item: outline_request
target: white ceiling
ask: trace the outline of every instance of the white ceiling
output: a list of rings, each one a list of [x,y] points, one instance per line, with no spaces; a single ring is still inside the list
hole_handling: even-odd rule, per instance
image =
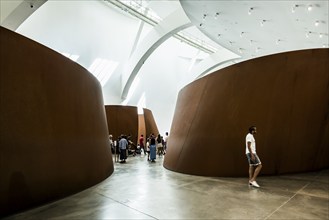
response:
[[[186,13],[195,26],[207,36],[218,44],[240,55],[243,60],[275,53],[311,48],[320,48],[324,47],[328,48],[328,0],[316,1],[258,1],[238,1],[212,0],[208,1],[180,0],[181,4]],[[216,13],[220,14],[215,18]],[[260,25],[263,21],[263,26]]]
[[[329,19],[329,0],[320,0],[316,1],[312,0],[293,1],[287,0],[280,1],[260,0],[251,1],[237,0],[190,0],[168,1],[145,0],[141,2],[158,14],[161,18],[165,17],[181,5],[192,22],[195,26],[184,31],[206,43],[219,49],[223,47],[241,56],[240,61],[243,60],[275,53],[301,49],[329,47],[328,25]],[[35,5],[40,2],[44,3],[47,0],[25,0],[27,10],[30,14],[39,7],[34,7],[31,12],[28,4],[32,3]],[[16,23],[20,24],[23,21],[13,16],[8,16],[11,20],[2,21],[2,25]],[[15,2],[14,1],[0,0],[2,8],[7,4]],[[204,34],[200,35],[196,29],[198,29]],[[21,16],[27,13],[15,13]],[[309,6],[312,6],[312,10],[309,10]],[[24,19],[29,15],[24,15]]]
[[[0,22],[1,26],[2,26],[14,31],[31,15],[48,0],[0,0],[1,18]]]

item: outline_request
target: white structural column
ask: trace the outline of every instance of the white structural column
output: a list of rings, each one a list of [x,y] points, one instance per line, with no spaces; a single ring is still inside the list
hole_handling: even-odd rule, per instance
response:
[[[193,68],[191,74],[194,79],[196,79],[201,77],[210,71],[221,65],[222,65],[227,62],[240,58],[240,56],[228,50],[224,49],[223,50],[219,50],[215,53],[212,54],[202,61],[196,66]]]
[[[182,8],[179,8],[154,27],[141,43],[140,45],[134,52],[127,63],[126,68],[122,76],[122,88],[123,88],[121,97],[123,100],[126,99],[128,93],[133,81],[135,78],[146,59],[151,55],[154,50],[166,40],[178,32],[193,25],[186,15]]]

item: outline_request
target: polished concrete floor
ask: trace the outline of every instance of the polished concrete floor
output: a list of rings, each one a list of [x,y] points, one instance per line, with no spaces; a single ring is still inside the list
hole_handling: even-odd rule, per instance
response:
[[[126,164],[115,163],[115,171],[110,177],[97,185],[82,192],[58,201],[22,213],[7,217],[6,219],[22,219],[26,220],[33,219],[95,219],[329,219],[329,169],[317,172],[290,175],[274,176],[260,176],[258,182],[262,187],[258,189],[248,186],[246,178],[215,178],[195,176],[176,173],[162,167],[163,158],[158,158],[156,163],[149,163],[143,155],[129,158]]]

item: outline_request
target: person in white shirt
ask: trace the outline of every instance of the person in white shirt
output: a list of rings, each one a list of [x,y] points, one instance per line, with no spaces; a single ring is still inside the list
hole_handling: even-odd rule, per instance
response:
[[[251,186],[258,187],[256,188],[260,187],[256,181],[256,179],[262,168],[262,164],[256,152],[256,142],[254,137],[254,133],[255,135],[257,133],[256,126],[252,126],[249,128],[249,132],[246,137],[246,154],[249,164],[249,185]]]

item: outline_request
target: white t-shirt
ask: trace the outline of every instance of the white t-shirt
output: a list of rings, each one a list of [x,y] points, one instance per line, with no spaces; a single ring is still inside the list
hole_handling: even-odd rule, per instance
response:
[[[248,133],[246,137],[246,154],[249,153],[250,153],[248,147],[248,142],[251,142],[251,149],[252,153],[256,153],[256,143],[253,135],[249,133]]]

